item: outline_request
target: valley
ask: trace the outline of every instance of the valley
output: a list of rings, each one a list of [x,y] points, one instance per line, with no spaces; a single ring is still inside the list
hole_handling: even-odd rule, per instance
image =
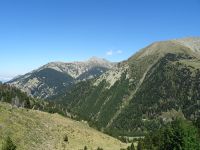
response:
[[[1,106],[1,130],[3,139],[9,134],[20,149],[27,149],[30,145],[30,149],[65,149],[75,150],[82,149],[86,146],[90,149],[94,149],[101,148],[110,150],[117,149],[130,149],[137,145],[143,147],[143,149],[153,149],[152,147],[162,148],[162,144],[151,142],[157,138],[164,137],[163,132],[168,132],[168,128],[175,130],[179,127],[183,130],[175,132],[184,132],[189,135],[190,128],[194,133],[195,137],[190,136],[195,141],[199,141],[198,135],[200,114],[200,52],[200,38],[186,38],[166,41],[156,42],[140,50],[128,59],[118,63],[111,63],[103,59],[93,58],[86,62],[62,63],[58,62],[50,63],[22,76],[16,78],[0,86]],[[70,143],[63,141],[64,134],[67,134]],[[187,143],[181,146],[190,147],[191,143]],[[27,137],[29,141],[26,143],[23,142]],[[195,148],[199,146],[197,142],[194,146]],[[154,135],[148,136],[152,133],[158,133]],[[133,142],[135,146],[130,146]],[[11,105],[5,103],[10,103]]]
[[[0,5],[0,129],[0,150],[200,150],[200,18],[200,0],[173,0],[161,1],[141,0],[137,1],[131,0],[1,0]]]

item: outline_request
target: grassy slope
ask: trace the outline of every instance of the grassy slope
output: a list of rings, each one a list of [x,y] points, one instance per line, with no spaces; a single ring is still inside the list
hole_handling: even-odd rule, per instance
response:
[[[29,110],[20,108],[12,108],[10,104],[4,103],[0,103],[0,146],[2,141],[5,136],[9,135],[17,146],[19,150],[52,150],[74,150],[83,149],[85,145],[90,149],[96,149],[97,147],[101,147],[105,150],[116,150],[122,147],[127,147],[127,145],[122,143],[119,141],[109,136],[95,130],[87,126],[86,124],[71,120],[72,119],[65,118],[57,114],[51,114],[43,112],[33,110]],[[69,143],[64,142],[63,137],[67,134],[69,139]]]

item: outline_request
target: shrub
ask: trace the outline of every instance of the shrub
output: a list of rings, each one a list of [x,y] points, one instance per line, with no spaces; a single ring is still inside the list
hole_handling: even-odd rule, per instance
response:
[[[67,142],[69,142],[68,137],[66,134],[64,137],[64,141]]]

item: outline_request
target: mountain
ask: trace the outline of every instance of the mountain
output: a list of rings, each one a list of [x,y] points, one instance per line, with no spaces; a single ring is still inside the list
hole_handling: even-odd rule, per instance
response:
[[[77,150],[84,149],[85,146],[87,146],[87,149],[92,149],[96,150],[98,147],[107,150],[120,150],[120,148],[126,148],[128,144],[125,144],[114,138],[93,129],[88,126],[87,123],[75,121],[68,118],[65,118],[57,114],[51,114],[39,111],[13,107],[8,104],[0,102],[0,113],[1,111],[0,120],[0,149],[4,140],[9,136],[10,138],[17,147],[17,149],[22,150],[62,150],[66,149],[73,150]]]
[[[69,63],[59,62],[52,62],[47,64],[43,66],[38,69],[26,74],[15,78],[7,83],[18,88],[32,96],[37,98],[50,99],[51,99],[57,95],[59,95],[68,89],[70,89],[75,83],[86,80],[98,77],[99,76],[105,72],[111,69],[115,64],[108,61],[104,59],[93,57],[87,61],[83,62],[73,62]]]
[[[193,121],[200,117],[200,93],[200,38],[194,38],[177,39],[166,41],[156,42],[142,49],[127,60],[117,64],[115,68],[106,72],[96,79],[78,83],[70,90],[60,97],[60,103],[64,104],[74,113],[81,118],[89,121],[90,125],[95,127],[114,136],[125,135],[133,136],[142,135],[150,131],[153,131],[161,126],[177,117],[188,119]]]

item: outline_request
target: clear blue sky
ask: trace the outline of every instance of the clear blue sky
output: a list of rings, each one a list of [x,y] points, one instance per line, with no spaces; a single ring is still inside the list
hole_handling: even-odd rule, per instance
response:
[[[85,60],[92,56],[103,57],[111,61],[120,61],[128,58],[138,50],[154,41],[171,39],[190,36],[200,36],[200,0],[0,0],[0,52],[1,56],[0,63],[0,78],[12,77],[19,74],[23,74],[44,64],[51,61],[62,61]]]

